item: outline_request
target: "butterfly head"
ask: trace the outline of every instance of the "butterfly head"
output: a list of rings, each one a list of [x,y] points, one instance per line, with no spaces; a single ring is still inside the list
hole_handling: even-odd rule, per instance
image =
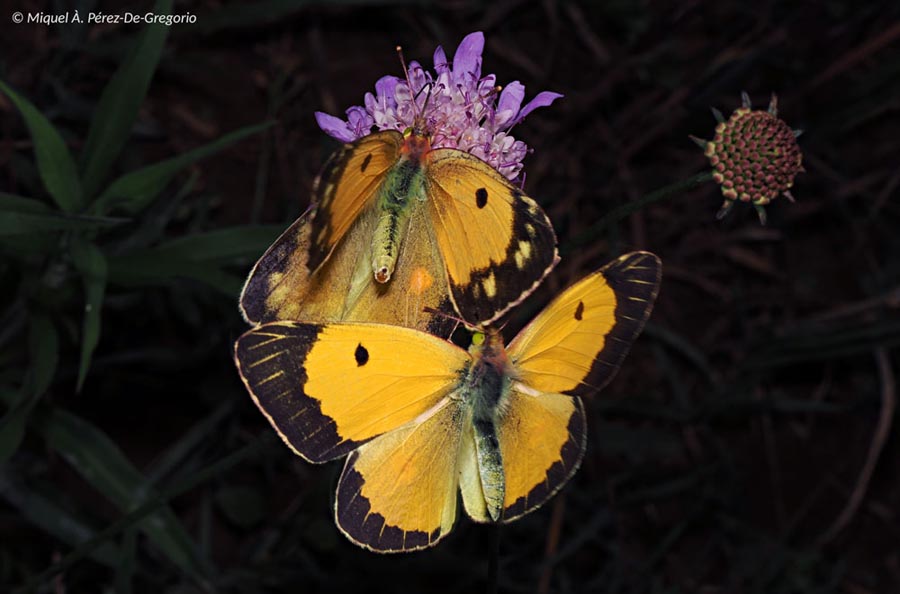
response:
[[[431,150],[431,138],[422,116],[417,116],[414,125],[406,129],[403,134],[404,140],[400,153],[409,158],[417,160],[423,156]]]
[[[511,365],[504,345],[503,337],[499,329],[491,327],[477,327],[472,330],[471,342],[468,350],[471,356],[497,368],[502,371],[507,371]]]

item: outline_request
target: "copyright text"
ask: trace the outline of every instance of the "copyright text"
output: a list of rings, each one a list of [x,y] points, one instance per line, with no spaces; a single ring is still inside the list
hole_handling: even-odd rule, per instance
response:
[[[11,18],[14,23],[37,24],[48,26],[52,25],[85,23],[92,24],[128,24],[132,23],[151,24],[160,24],[166,26],[178,24],[192,24],[197,22],[197,16],[190,13],[180,14],[132,13],[134,12],[116,13],[90,12],[82,14],[78,10],[61,13],[31,12],[25,13],[18,11],[13,13]]]

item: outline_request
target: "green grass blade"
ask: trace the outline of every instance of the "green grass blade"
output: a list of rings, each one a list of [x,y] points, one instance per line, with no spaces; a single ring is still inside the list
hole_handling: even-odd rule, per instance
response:
[[[22,518],[26,520],[32,525],[71,547],[77,547],[92,539],[95,533],[85,522],[62,507],[44,494],[35,491],[24,485],[16,475],[5,467],[0,467],[0,496],[21,514]],[[116,546],[111,542],[104,542],[91,550],[88,554],[90,558],[97,562],[112,568],[117,567],[121,556]]]
[[[173,498],[188,491],[229,470],[251,457],[275,445],[270,430],[261,433],[255,440],[212,464],[192,474],[175,485],[165,490],[159,495],[148,494],[147,501],[132,511],[124,515],[94,537],[39,574],[29,579],[28,583],[14,591],[16,594],[28,592],[45,583],[54,576],[71,567],[118,533],[139,522]]]
[[[63,211],[74,212],[82,208],[84,202],[81,182],[73,159],[60,134],[32,103],[12,90],[8,85],[0,80],[0,91],[7,95],[23,117],[32,139],[39,172],[44,186],[50,196]]]
[[[160,58],[169,28],[163,24],[153,23],[144,29],[129,53],[104,90],[97,105],[82,156],[82,169],[85,195],[91,198],[97,194],[112,165],[128,138]],[[171,12],[172,0],[159,0],[151,12],[157,15],[165,15]]]
[[[107,272],[108,266],[105,256],[99,248],[85,239],[73,236],[71,251],[75,267],[81,273],[85,292],[85,304],[81,351],[76,391],[80,391],[87,374],[93,354],[99,340],[101,328],[101,309],[107,281]]]
[[[113,208],[118,208],[130,214],[138,213],[149,205],[179,171],[199,160],[220,151],[244,138],[268,128],[271,122],[245,127],[230,133],[213,142],[180,155],[126,174],[116,179],[105,189],[92,206],[92,212],[104,213]]]
[[[102,229],[120,224],[127,221],[127,219],[104,217],[96,217],[73,215],[58,212],[34,213],[0,210],[0,237],[10,237],[57,231],[73,231]]]
[[[125,257],[114,257],[110,259],[109,280],[111,284],[128,287],[157,286],[167,286],[179,278],[193,279],[209,286],[226,295],[235,296],[240,292],[244,280],[242,276],[228,273],[216,268],[197,263],[172,260],[160,260],[151,251]]]
[[[0,465],[6,462],[18,449],[24,437],[28,414],[30,408],[27,404],[31,401],[25,392],[20,392],[3,393],[3,400],[9,402],[8,409],[0,421]]]
[[[135,571],[136,565],[137,543],[137,530],[133,528],[125,529],[122,541],[122,557],[116,572],[115,580],[116,586],[115,591],[119,594],[131,594],[132,590],[132,581]]]
[[[46,213],[51,211],[50,207],[44,202],[31,198],[0,192],[0,212]]]
[[[57,332],[53,323],[47,315],[37,311],[33,311],[30,316],[30,320],[28,343],[29,350],[30,368],[29,388],[32,396],[37,397],[43,395],[50,386],[55,375],[59,356],[59,341]]]
[[[0,420],[0,464],[8,460],[17,450],[24,436],[28,417],[34,405],[49,387],[55,375],[58,362],[59,341],[56,329],[48,316],[40,312],[32,312],[29,321],[28,349],[29,353],[29,368],[25,388],[18,396],[7,412]]]
[[[157,496],[141,473],[136,469],[113,441],[97,427],[74,415],[58,409],[53,409],[36,418],[36,425],[51,447],[64,457],[83,478],[124,512],[128,512],[137,508],[143,503]],[[196,556],[196,548],[187,532],[170,509],[164,506],[138,525],[162,552],[176,565],[195,576],[202,575],[201,568]]]
[[[226,228],[182,237],[165,243],[154,250],[159,255],[166,258],[178,258],[197,262],[212,263],[228,263],[246,259],[256,260],[283,231],[283,225],[250,225]]]
[[[109,278],[110,283],[128,286],[155,286],[166,285],[176,278],[190,278],[204,283],[227,295],[234,296],[239,292],[243,283],[243,275],[232,274],[222,270],[222,266],[252,262],[262,254],[282,230],[281,226],[247,226],[224,229],[173,240],[155,248],[112,257],[110,261]]]

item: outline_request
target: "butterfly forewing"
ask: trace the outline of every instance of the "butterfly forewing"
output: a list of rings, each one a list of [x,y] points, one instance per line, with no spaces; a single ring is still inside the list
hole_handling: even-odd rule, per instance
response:
[[[470,323],[485,324],[493,321],[532,292],[558,261],[556,239],[549,219],[538,205],[487,164],[471,154],[451,149],[437,149],[428,154],[425,161],[427,189],[436,239],[446,268],[451,296],[460,315]]]
[[[398,162],[403,141],[402,135],[395,131],[382,131],[365,136],[351,144],[346,145],[331,157],[321,173],[314,189],[314,198],[316,205],[314,230],[310,247],[309,268],[315,271],[331,253],[366,207],[370,206],[386,177]]]
[[[650,314],[658,291],[661,274],[661,263],[655,255],[645,252],[634,252],[621,257],[567,289],[527,326],[509,345],[508,351],[517,369],[522,383],[536,390],[581,396],[600,389],[611,380]]]
[[[276,321],[248,331],[235,344],[235,357],[239,371],[253,399],[284,440],[296,453],[313,462],[321,462],[342,456],[374,437],[393,430],[431,409],[456,387],[459,374],[468,360],[467,353],[448,342],[406,328],[372,324],[308,324]]]

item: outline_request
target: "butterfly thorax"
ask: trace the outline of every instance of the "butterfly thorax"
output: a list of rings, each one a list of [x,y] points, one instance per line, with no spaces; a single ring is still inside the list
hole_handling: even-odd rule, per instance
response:
[[[499,333],[490,331],[486,333],[479,332],[474,335],[470,353],[473,359],[464,382],[464,395],[471,408],[477,458],[482,490],[489,515],[495,522],[499,519],[503,508],[505,493],[505,481],[497,428],[508,399],[512,380],[511,365]]]

